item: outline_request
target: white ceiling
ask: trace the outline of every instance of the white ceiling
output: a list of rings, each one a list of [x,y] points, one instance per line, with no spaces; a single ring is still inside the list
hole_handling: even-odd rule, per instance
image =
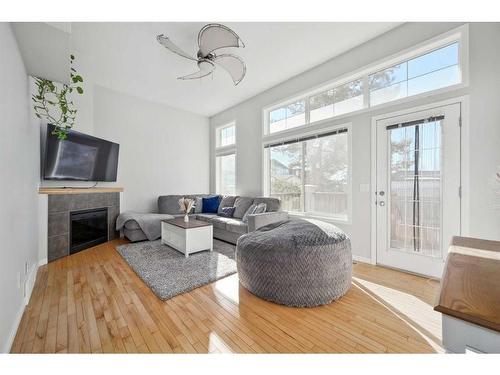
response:
[[[50,42],[54,30],[67,36],[71,52],[75,54],[83,75],[95,83],[111,89],[207,116],[211,116],[247,99],[377,36],[399,25],[396,23],[223,23],[235,31],[244,41],[246,48],[230,50],[245,59],[248,74],[236,88],[226,72],[219,68],[213,76],[191,81],[180,81],[175,78],[196,71],[196,63],[169,52],[155,41],[156,35],[162,33],[170,37],[173,42],[194,56],[197,51],[197,33],[205,23],[82,23],[41,25],[52,30],[40,32],[40,24],[18,24],[14,27],[29,74],[44,75],[48,78],[55,79],[66,76],[68,72],[53,72],[67,59],[68,53],[59,57],[58,62],[52,61],[50,56],[39,56],[47,48],[40,48],[36,53],[34,45],[42,46]]]

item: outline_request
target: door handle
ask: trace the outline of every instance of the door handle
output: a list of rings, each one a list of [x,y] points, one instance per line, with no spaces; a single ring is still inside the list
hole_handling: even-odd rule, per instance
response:
[[[384,201],[380,201],[379,204],[381,206],[385,206],[385,202]]]

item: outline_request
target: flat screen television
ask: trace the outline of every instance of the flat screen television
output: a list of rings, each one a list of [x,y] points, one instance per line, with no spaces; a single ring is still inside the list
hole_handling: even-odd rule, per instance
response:
[[[60,140],[57,136],[52,134],[55,126],[48,124],[47,129],[43,168],[43,178],[47,180],[67,180],[90,181],[116,181],[119,150],[119,144],[78,132],[70,130],[66,139]]]

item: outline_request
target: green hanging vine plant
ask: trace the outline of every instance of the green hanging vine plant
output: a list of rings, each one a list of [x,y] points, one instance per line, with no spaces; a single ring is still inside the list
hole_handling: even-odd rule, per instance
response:
[[[72,100],[68,100],[68,94],[75,92],[81,95],[84,93],[82,87],[83,79],[72,65],[74,61],[74,55],[70,55],[71,73],[70,71],[71,84],[63,84],[60,89],[52,80],[35,77],[35,81],[37,88],[37,93],[32,95],[32,99],[34,103],[34,108],[36,116],[40,119],[44,118],[51,124],[56,127],[52,133],[62,140],[67,138],[68,131],[73,127],[75,120],[77,111]]]

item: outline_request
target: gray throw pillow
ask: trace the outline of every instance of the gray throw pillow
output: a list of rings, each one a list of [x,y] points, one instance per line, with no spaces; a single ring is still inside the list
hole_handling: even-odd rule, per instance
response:
[[[234,203],[235,209],[233,216],[236,218],[242,219],[242,218],[250,206],[252,205],[254,198],[248,197],[237,197]]]
[[[252,215],[257,207],[257,205],[256,204],[252,204],[247,210],[243,216],[242,219],[243,222],[247,223],[248,221],[248,215]]]
[[[256,214],[265,213],[266,211],[267,206],[266,203],[258,203],[253,213],[254,214]]]
[[[218,209],[218,214],[220,214],[221,213],[223,208],[226,207],[234,207],[235,205],[236,196],[223,196]]]
[[[196,197],[195,200],[194,213],[202,213],[203,203],[202,197]]]

